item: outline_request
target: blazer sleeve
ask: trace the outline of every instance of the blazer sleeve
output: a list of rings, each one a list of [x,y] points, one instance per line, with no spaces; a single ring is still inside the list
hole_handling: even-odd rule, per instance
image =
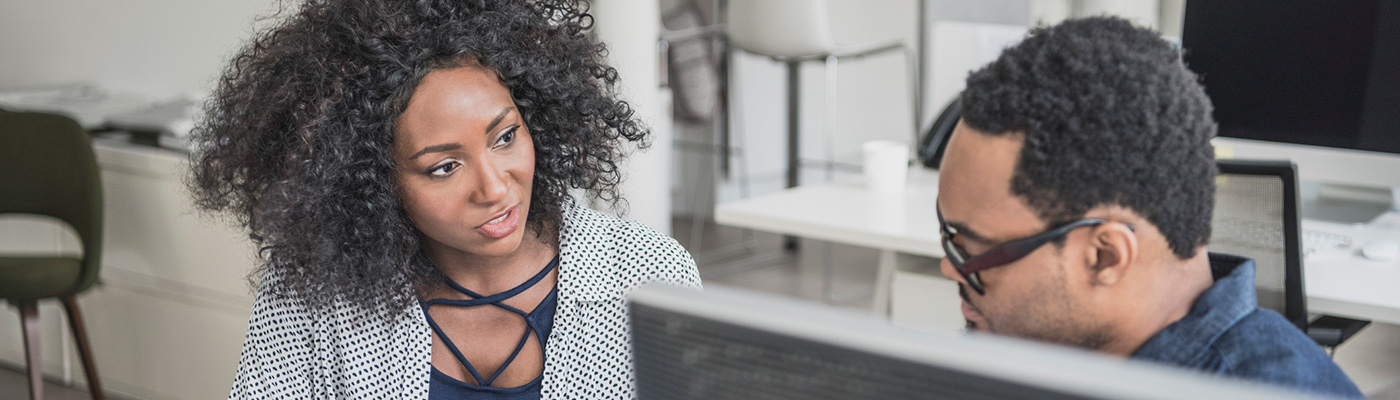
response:
[[[618,236],[624,240],[621,244],[623,262],[631,264],[628,269],[636,269],[637,273],[627,273],[637,279],[627,284],[627,289],[652,282],[663,282],[702,291],[702,284],[695,261],[690,253],[674,239],[658,232],[643,224],[633,221],[626,221],[621,224],[622,233]]]
[[[269,280],[265,279],[260,287],[251,314],[248,329],[232,389],[229,395],[229,399],[272,399],[313,397],[314,365],[312,353],[313,345],[313,319],[308,309],[295,300],[274,296],[268,293]]]

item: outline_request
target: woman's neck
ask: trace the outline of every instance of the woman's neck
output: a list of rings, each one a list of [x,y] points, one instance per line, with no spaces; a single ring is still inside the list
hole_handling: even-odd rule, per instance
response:
[[[488,295],[508,290],[528,280],[540,271],[559,252],[552,245],[544,241],[532,231],[526,232],[519,247],[511,253],[500,256],[484,256],[457,251],[430,251],[429,255],[436,266],[446,277],[459,285],[478,293]]]

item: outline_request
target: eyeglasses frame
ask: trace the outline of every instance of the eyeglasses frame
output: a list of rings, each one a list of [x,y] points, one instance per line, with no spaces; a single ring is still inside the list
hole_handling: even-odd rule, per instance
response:
[[[1071,222],[1025,238],[1008,241],[997,245],[977,256],[971,256],[952,240],[957,233],[956,229],[948,224],[941,213],[941,206],[936,205],[936,212],[939,220],[941,241],[945,256],[964,279],[979,295],[985,295],[985,288],[980,279],[979,272],[988,269],[1012,263],[1019,260],[1049,242],[1056,240],[1081,227],[1102,225],[1110,221],[1097,218],[1086,218]],[[1130,230],[1134,229],[1132,225],[1128,225]]]

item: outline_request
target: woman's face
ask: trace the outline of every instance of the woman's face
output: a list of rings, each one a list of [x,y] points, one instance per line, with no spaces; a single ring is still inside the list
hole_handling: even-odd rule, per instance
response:
[[[478,65],[431,71],[423,78],[397,122],[393,152],[404,208],[414,224],[427,238],[430,254],[441,262],[442,257],[463,258],[498,257],[512,254],[521,244],[529,211],[535,158],[531,136],[507,89],[494,72]]]

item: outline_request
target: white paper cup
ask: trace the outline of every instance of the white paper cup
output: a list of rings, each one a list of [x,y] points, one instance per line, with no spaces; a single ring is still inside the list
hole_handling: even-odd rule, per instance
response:
[[[908,169],[909,153],[909,148],[907,144],[902,142],[885,140],[865,141],[862,146],[863,154],[863,168],[868,188],[878,191],[893,192],[904,189]]]

